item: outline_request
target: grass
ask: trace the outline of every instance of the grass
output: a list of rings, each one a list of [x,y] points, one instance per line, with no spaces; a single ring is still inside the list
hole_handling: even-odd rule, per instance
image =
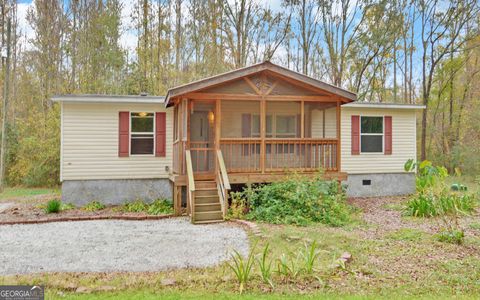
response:
[[[58,195],[60,194],[60,190],[56,188],[33,188],[13,187],[8,187],[1,193],[0,194],[0,200],[15,198],[22,197],[37,196],[35,195],[53,194]]]
[[[46,205],[45,212],[48,213],[56,213],[60,212],[62,205],[61,201],[56,199],[55,199],[48,201]]]

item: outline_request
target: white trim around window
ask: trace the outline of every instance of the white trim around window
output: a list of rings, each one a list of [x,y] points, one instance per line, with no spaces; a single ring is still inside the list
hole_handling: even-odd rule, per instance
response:
[[[151,118],[153,123],[153,127],[152,125],[153,131],[151,132],[137,132],[133,133],[132,120],[134,118],[139,118],[141,117],[132,116],[132,114],[137,114],[141,112],[130,112],[129,135],[129,155],[137,157],[146,156],[146,157],[155,156],[156,138],[156,125],[155,118],[156,120],[155,112],[149,111],[142,111],[142,113],[144,112],[148,114],[151,114],[153,116],[148,116],[144,118]],[[152,135],[153,139],[153,143],[152,152],[151,154],[132,154],[132,149],[131,144],[132,138],[132,134],[135,135]],[[138,139],[142,139],[142,137],[138,137]],[[143,137],[146,138],[151,138],[149,137]]]
[[[384,154],[385,150],[385,116],[383,115],[360,115],[359,126],[359,146],[360,154],[364,154],[368,155],[373,154]],[[367,136],[381,136],[382,138],[382,147],[381,151],[377,152],[370,152],[372,151],[364,152],[362,150],[362,135]],[[382,133],[362,133],[362,118],[365,118],[363,117],[368,118],[374,117],[378,118],[382,118]]]

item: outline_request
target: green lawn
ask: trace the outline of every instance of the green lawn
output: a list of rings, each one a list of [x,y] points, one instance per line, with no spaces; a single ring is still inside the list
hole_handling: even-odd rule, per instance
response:
[[[60,190],[57,188],[33,188],[13,187],[8,187],[1,193],[0,194],[0,200],[15,198],[27,197],[32,196],[47,194],[60,194]]]

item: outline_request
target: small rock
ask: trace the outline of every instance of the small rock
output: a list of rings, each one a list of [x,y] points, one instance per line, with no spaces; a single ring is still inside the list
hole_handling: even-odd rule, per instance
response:
[[[341,255],[340,259],[347,263],[351,261],[352,260],[352,256],[349,252],[345,252]]]
[[[91,291],[92,290],[86,287],[81,286],[77,288],[75,292],[78,293],[90,293]]]
[[[162,279],[161,281],[161,285],[164,286],[172,286],[176,284],[176,280],[175,279],[167,278],[166,279]]]

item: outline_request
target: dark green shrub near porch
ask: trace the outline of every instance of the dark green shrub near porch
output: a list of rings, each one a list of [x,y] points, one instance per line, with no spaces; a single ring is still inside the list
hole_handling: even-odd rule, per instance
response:
[[[321,223],[333,226],[341,226],[349,222],[352,210],[352,208],[346,204],[344,191],[339,193],[338,188],[338,183],[335,181],[328,181],[322,180],[320,176],[310,177],[294,175],[283,181],[249,188],[245,189],[240,195],[248,201],[249,211],[246,218],[276,224],[287,224],[306,225],[312,223]]]

